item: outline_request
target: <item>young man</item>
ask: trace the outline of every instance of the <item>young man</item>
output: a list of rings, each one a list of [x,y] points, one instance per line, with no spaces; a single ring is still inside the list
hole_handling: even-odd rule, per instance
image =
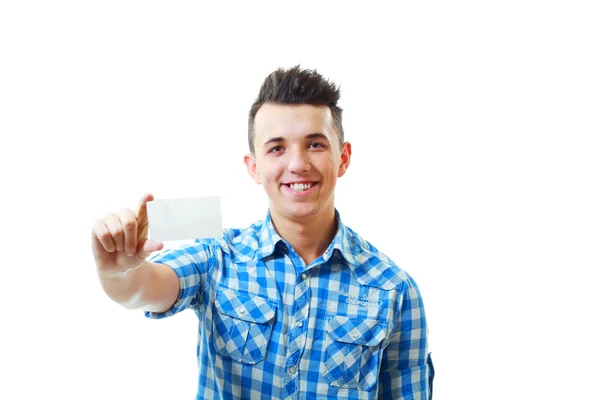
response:
[[[199,366],[198,399],[305,399],[310,396],[322,399],[430,399],[433,368],[428,353],[426,320],[422,300],[416,284],[409,275],[343,223],[334,205],[334,191],[337,179],[343,176],[350,164],[351,144],[344,141],[338,88],[314,71],[294,67],[288,70],[279,69],[266,78],[250,111],[248,134],[250,153],[244,157],[249,176],[264,187],[269,199],[267,218],[243,230],[228,229],[220,239],[196,240],[193,244],[162,252],[146,261],[150,252],[162,249],[162,244],[148,240],[146,203],[154,198],[150,194],[142,197],[137,213],[124,209],[97,222],[93,228],[93,250],[101,283],[109,297],[128,308],[143,308],[149,318],[164,318],[191,307],[199,318],[198,362]]]

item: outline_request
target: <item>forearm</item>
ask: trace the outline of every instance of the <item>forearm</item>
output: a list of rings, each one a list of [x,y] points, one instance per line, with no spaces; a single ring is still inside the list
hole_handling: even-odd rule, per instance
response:
[[[105,293],[115,302],[129,309],[139,308],[137,304],[142,296],[144,286],[148,283],[150,276],[150,270],[151,266],[149,262],[145,261],[136,268],[123,272],[98,272],[101,285]]]
[[[160,310],[168,308],[175,301],[178,288],[174,285],[179,282],[170,275],[176,275],[168,266],[144,261],[141,265],[136,268],[120,273],[98,273],[103,290],[114,301],[128,309],[134,309],[143,308],[149,311]],[[165,293],[161,293],[163,289],[167,289]]]

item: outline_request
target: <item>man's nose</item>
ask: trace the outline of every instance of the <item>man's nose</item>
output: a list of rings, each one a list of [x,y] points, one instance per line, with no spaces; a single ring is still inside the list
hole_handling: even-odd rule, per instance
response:
[[[307,172],[310,168],[310,164],[307,153],[301,150],[296,149],[292,150],[288,153],[290,155],[288,167],[289,171],[294,173]]]

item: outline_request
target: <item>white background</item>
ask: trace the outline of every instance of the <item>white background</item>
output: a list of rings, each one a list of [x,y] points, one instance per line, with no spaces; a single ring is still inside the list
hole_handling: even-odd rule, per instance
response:
[[[339,182],[336,200],[344,221],[407,270],[420,285],[429,319],[431,348],[436,368],[435,399],[597,399],[599,297],[597,293],[600,233],[600,38],[600,14],[595,1],[454,1],[385,3],[289,2],[109,1],[4,1],[0,7],[0,164],[2,176],[1,268],[0,399],[193,399],[196,391],[196,319],[191,310],[167,320],[155,321],[116,305],[104,295],[96,278],[90,243],[92,222],[123,206],[133,208],[146,190],[161,198],[221,195],[226,227],[241,227],[266,216],[266,195],[247,176],[241,159],[246,151],[247,113],[265,76],[280,65],[314,68],[341,85],[345,132],[355,151],[348,174]]]

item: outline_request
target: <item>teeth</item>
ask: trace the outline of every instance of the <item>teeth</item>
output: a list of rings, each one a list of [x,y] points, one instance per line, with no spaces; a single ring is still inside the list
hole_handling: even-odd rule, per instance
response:
[[[312,185],[313,184],[307,184],[294,183],[289,185],[289,187],[293,190],[299,192],[308,190]]]

